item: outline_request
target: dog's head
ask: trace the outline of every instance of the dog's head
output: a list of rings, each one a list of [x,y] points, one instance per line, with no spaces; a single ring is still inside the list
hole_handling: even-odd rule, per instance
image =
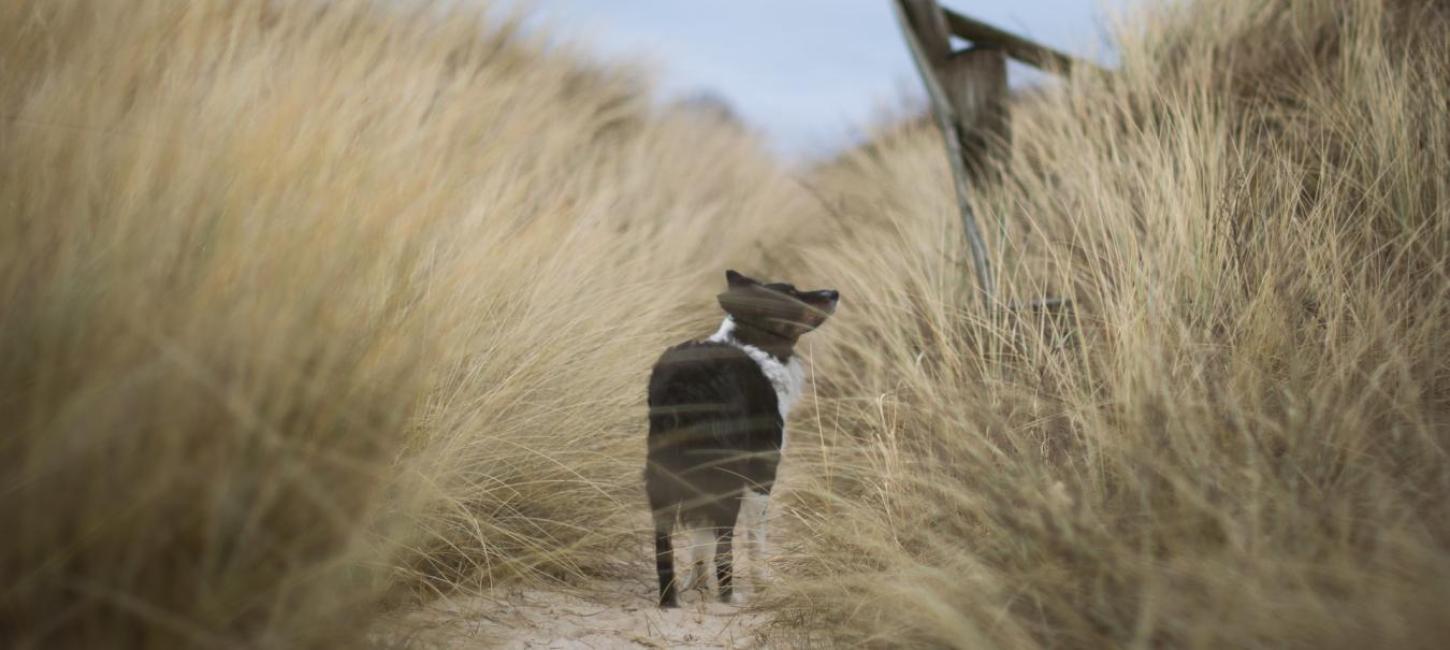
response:
[[[792,340],[819,327],[835,311],[840,295],[836,290],[801,291],[788,283],[763,283],[732,270],[726,270],[728,290],[718,295],[719,304],[739,324],[768,332]]]

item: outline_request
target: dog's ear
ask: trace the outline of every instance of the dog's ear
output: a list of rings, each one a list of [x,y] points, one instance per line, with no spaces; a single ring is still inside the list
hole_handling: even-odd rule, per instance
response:
[[[755,286],[759,285],[759,282],[733,270],[727,270],[726,273],[727,284],[729,288],[734,289]]]

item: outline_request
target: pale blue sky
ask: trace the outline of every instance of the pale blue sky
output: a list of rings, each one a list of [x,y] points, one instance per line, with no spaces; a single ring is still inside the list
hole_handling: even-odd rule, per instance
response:
[[[762,133],[775,151],[790,159],[802,160],[830,153],[859,140],[871,122],[921,104],[921,89],[893,19],[889,0],[521,0],[535,7],[540,19],[571,40],[582,41],[606,60],[641,62],[655,72],[661,101],[709,92],[724,98],[751,127]],[[1104,36],[1109,22],[1104,13],[1124,6],[1123,0],[948,0],[942,4],[1077,55],[1104,60],[1110,57]],[[1021,67],[1013,67],[1014,85],[1036,79]]]

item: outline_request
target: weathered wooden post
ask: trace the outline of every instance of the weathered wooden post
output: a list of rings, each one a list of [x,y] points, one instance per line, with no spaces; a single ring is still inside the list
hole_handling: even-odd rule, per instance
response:
[[[954,53],[939,70],[943,87],[955,111],[955,125],[962,143],[964,162],[972,180],[983,182],[987,180],[992,158],[998,154],[1010,139],[1010,125],[1006,102],[1008,97],[1006,58],[1002,51],[992,46],[975,46],[970,49]]]
[[[1010,138],[1006,60],[1010,57],[1047,71],[1063,73],[1074,67],[1094,67],[1064,54],[981,22],[941,8],[935,0],[894,0],[893,5],[900,27],[929,96],[936,121],[945,141],[964,230],[985,306],[993,306],[996,290],[991,262],[970,204],[970,184],[991,179],[992,159]],[[949,37],[954,34],[972,42],[972,47],[953,53]]]

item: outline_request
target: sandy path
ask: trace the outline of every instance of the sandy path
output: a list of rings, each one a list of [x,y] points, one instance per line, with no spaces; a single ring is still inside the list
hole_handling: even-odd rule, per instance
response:
[[[682,607],[664,611],[653,604],[653,568],[641,562],[627,566],[639,578],[598,580],[581,587],[561,587],[557,589],[514,589],[481,597],[441,600],[400,622],[386,647],[417,649],[448,648],[503,648],[511,650],[569,648],[595,649],[638,648],[705,649],[761,648],[770,646],[764,628],[765,616],[744,611],[739,606],[719,603],[699,592],[682,593]]]
[[[501,589],[481,596],[444,598],[387,625],[389,641],[381,645],[399,650],[504,648],[510,650],[572,648],[601,650],[649,648],[689,649],[737,649],[774,647],[767,629],[768,615],[745,611],[741,606],[716,602],[712,592],[684,591],[679,609],[661,610],[655,603],[656,582],[652,546],[644,545],[645,532],[639,533],[640,545],[632,552],[622,553],[619,562],[605,571],[606,576],[579,586]],[[756,559],[747,543],[738,543],[735,552],[737,597],[749,603],[756,587],[754,572],[769,574],[769,569],[752,566]],[[695,540],[676,535],[676,565],[682,578],[689,574]],[[789,488],[789,471],[782,471],[783,477],[776,489]],[[648,522],[641,513],[638,531],[648,531]],[[744,542],[742,531],[737,529],[737,541]],[[782,470],[790,465],[787,456]]]

